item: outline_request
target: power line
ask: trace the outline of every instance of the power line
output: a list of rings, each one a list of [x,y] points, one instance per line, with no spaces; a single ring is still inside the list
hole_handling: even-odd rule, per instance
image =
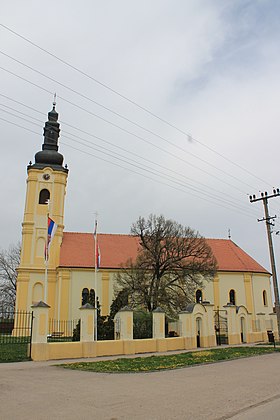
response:
[[[241,190],[236,186],[225,181],[225,180],[218,177],[203,169],[198,167],[182,158],[169,151],[168,151],[161,147],[156,145],[148,140],[113,123],[87,109],[76,104],[72,102],[61,96],[58,96],[61,100],[89,114],[94,116],[103,121],[119,129],[127,134],[139,139],[144,142],[182,162],[192,167],[197,169],[211,177],[235,189],[240,192],[245,194],[246,192]],[[42,90],[52,95],[52,92],[33,82],[20,76],[17,74],[0,66],[0,69]],[[228,176],[235,178],[234,176],[225,172],[214,166],[215,169],[219,170]],[[247,184],[239,180],[243,184]],[[251,188],[250,184],[247,185]]]
[[[65,145],[73,149],[94,157],[100,160],[104,161],[113,165],[137,174],[161,184],[182,192],[187,193],[187,191],[183,189],[174,186],[158,180],[139,172],[123,166],[107,159],[102,158],[93,154],[72,146],[64,142],[60,141],[60,145],[61,144]],[[203,193],[203,194],[191,187],[187,187],[186,185],[168,178],[169,177],[164,176],[164,178],[184,188],[191,189],[192,191],[192,195],[203,200],[217,205],[216,201],[206,198],[205,195],[211,198],[213,197],[208,194]],[[152,175],[161,177],[163,176],[160,172],[158,175],[155,171],[141,167],[138,165],[133,164],[124,159],[119,158],[110,154],[110,153],[98,150],[92,146],[85,146],[91,148],[99,152],[137,168],[145,172],[151,173]],[[219,202],[218,206],[228,209],[232,210],[232,207],[235,207],[237,212],[250,218],[247,211],[246,214],[240,207],[233,203],[226,200],[222,200],[225,204],[229,204],[231,206],[229,207],[220,203]],[[34,131],[15,123],[5,119],[0,118],[3,121],[7,122],[16,126],[24,129],[37,135],[41,135]],[[67,136],[63,136],[71,141],[78,142],[84,146],[84,144],[80,142],[76,139],[72,139]],[[35,125],[39,126],[39,124],[33,123]],[[19,117],[20,118],[24,120],[25,118]]]
[[[175,174],[180,176],[185,179],[188,179],[207,188],[207,190],[201,191],[205,195],[209,197],[213,197],[208,192],[209,189],[211,189],[222,196],[217,198],[221,200],[238,208],[242,208],[242,205],[236,206],[235,201],[225,199],[226,194],[231,198],[228,194],[218,191],[216,189],[209,187],[204,184],[191,179],[177,172],[156,163],[152,161],[118,146],[113,145],[112,143],[105,140],[99,137],[93,135],[91,136],[96,137],[104,142],[125,152],[135,156],[154,165],[158,166],[162,169],[167,170]],[[105,150],[107,155],[109,150],[103,147],[98,144],[90,142],[82,137],[75,135],[64,130],[64,136],[64,137],[81,144],[86,147],[90,147],[100,152],[100,149],[102,149],[101,153],[105,153],[102,151]],[[157,171],[160,175],[162,177],[177,184],[187,187],[194,191],[198,190],[184,180],[184,184],[179,180],[173,176],[166,176],[166,173],[164,173]],[[4,112],[8,114],[21,119],[37,126],[41,126],[42,122],[38,119],[32,117],[14,109],[14,108],[9,107],[7,108],[12,109],[20,114],[39,122],[41,124],[34,123],[30,121],[16,115],[10,112],[5,109],[0,109]],[[142,167],[139,167],[139,162],[135,161],[130,158],[131,161],[135,162],[136,166],[141,169],[145,171],[144,166],[148,172],[151,172],[151,167],[142,164]],[[112,152],[116,155],[122,158],[119,160],[123,160],[123,155],[118,154],[120,153]],[[65,135],[66,134],[75,136],[75,139],[72,139]],[[79,142],[78,139],[90,144],[90,145]],[[154,175],[158,176],[158,174],[152,169]],[[111,155],[110,156],[116,159],[116,157]],[[125,162],[131,165],[131,162]],[[65,126],[68,124],[64,122]],[[86,134],[91,135],[90,132]],[[76,129],[75,127],[71,126],[71,127]]]
[[[166,171],[173,173],[178,176],[184,179],[187,179],[196,183],[196,185],[201,185],[209,190],[214,191],[222,196],[222,200],[225,196],[232,197],[232,196],[226,193],[219,191],[216,189],[208,186],[200,182],[177,172],[167,167],[145,158],[141,156],[122,147],[116,145],[111,142],[100,137],[71,125],[66,122],[61,120],[60,122],[63,124],[81,132],[87,135],[95,138],[120,150],[124,151],[124,152],[141,159],[153,165],[157,166]],[[32,117],[5,104],[0,104],[0,105],[4,106],[4,110],[2,107],[2,111],[16,117],[18,116],[10,112],[5,108],[7,108],[16,112],[30,119],[31,118],[39,122],[41,127],[42,120]],[[75,141],[78,138],[88,143],[95,145],[97,147],[102,147],[98,144],[94,143],[75,135],[75,137]],[[71,135],[74,135],[74,134],[68,132],[64,130],[63,133]],[[185,184],[190,186],[190,188],[194,188],[190,184],[186,184],[186,181]],[[43,115],[45,114],[36,110],[38,112]],[[171,177],[177,180],[177,178]],[[7,97],[5,98],[12,99]],[[23,120],[28,121],[24,119],[24,117]],[[234,203],[234,201],[231,202]]]
[[[16,112],[19,114],[20,114],[28,118],[30,118],[41,123],[42,125],[42,120],[38,119],[39,118],[32,117],[29,115],[20,111],[16,110],[15,108],[11,107],[6,104],[1,104],[0,102],[0,106],[2,106],[5,108],[3,109],[4,108],[0,109],[4,112],[9,113],[9,111],[7,111],[7,108]],[[42,114],[44,115],[43,112]]]
[[[183,135],[189,139],[191,137],[193,141],[197,142],[199,144],[227,161],[240,169],[244,171],[248,174],[261,181],[267,183],[266,181],[251,172],[234,161],[225,156],[209,146],[190,135],[190,134],[179,128],[165,119],[159,116],[140,104],[119,92],[106,84],[102,82],[75,66],[65,60],[64,60],[27,38],[5,25],[0,23],[0,26],[16,36],[22,39],[26,42],[40,50],[75,71],[81,74],[90,80],[98,84],[107,90],[118,96],[133,105],[145,112],[149,115],[153,117],[167,125]]]
[[[100,137],[81,129],[81,128],[73,126],[66,122],[61,120],[60,122],[78,131],[95,138],[100,140],[122,150],[126,151],[128,153],[132,154],[152,163],[160,167],[162,167],[162,165],[160,165],[155,162],[153,162],[125,149],[110,142]],[[45,117],[45,112],[39,111],[38,110],[26,104],[8,96],[1,93],[0,92],[0,96],[5,97],[3,98],[7,99],[24,107],[42,115]],[[190,179],[192,178],[190,178],[180,174],[166,167],[164,168],[171,172],[176,173],[180,176]],[[272,209],[274,209],[279,212],[279,208],[272,207]],[[276,219],[275,224],[276,224],[280,226],[280,221],[279,223]],[[209,188],[215,191],[218,191],[215,189],[207,186],[207,188]],[[195,181],[199,184],[205,186],[205,184]],[[30,117],[30,116],[22,113],[22,114],[27,116]],[[223,194],[230,196],[228,194],[224,193]],[[19,112],[12,108],[10,108],[18,112]],[[36,120],[40,122],[42,121],[40,120]]]
[[[224,174],[234,179],[244,185],[244,184],[253,189],[253,187],[242,180],[216,166],[212,164],[208,161],[198,156],[182,147],[175,144],[171,141],[156,133],[148,129],[126,117],[120,114],[87,96],[77,91],[53,78],[48,76],[42,72],[11,56],[7,54],[0,50],[0,53],[5,56],[21,65],[66,89],[75,94],[106,110],[128,122],[162,140],[173,147],[189,155]],[[101,117],[94,113],[91,113],[96,117],[109,124],[136,137],[141,139],[146,142],[156,147],[153,143],[131,132],[108,120]],[[65,100],[65,99],[59,96],[61,99]],[[242,167],[239,168],[243,169]]]
[[[119,167],[123,169],[129,170],[129,171],[137,174],[151,180],[163,185],[167,186],[171,188],[184,193],[184,194],[188,194],[188,192],[179,188],[166,183],[147,176],[138,172],[124,167],[120,165],[102,158],[98,157],[97,156],[85,151],[75,147],[69,145],[69,144],[62,142],[59,143],[62,144],[73,149],[81,152],[87,155],[89,155],[101,160]],[[219,207],[222,207],[228,210],[234,210],[230,207],[228,207],[219,203],[218,205],[216,201],[210,200],[202,196],[192,193],[190,193],[194,196],[198,198],[216,205]],[[236,211],[244,216],[252,218],[251,217],[253,216],[250,216],[246,213],[243,212],[238,209],[234,211]]]
[[[41,136],[41,134],[34,131],[21,125],[16,123],[0,117],[0,120],[8,123],[17,127],[21,129],[23,129],[37,135]]]
[[[0,96],[1,96],[9,100],[18,104],[35,112],[45,116],[45,113],[41,112],[43,111],[38,111],[38,110],[25,104],[24,103],[17,100],[15,100],[15,99],[1,93],[0,92]]]

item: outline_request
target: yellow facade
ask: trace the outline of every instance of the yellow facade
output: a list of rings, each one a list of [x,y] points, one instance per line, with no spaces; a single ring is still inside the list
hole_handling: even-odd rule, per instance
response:
[[[221,308],[230,302],[229,292],[234,289],[235,295],[235,302],[236,306],[244,305],[253,316],[259,313],[265,313],[267,316],[273,312],[272,300],[270,282],[270,273],[265,274],[236,272],[218,272],[215,276],[214,281],[205,283],[203,293],[203,299],[214,304],[214,309]],[[267,297],[266,305],[263,300],[263,292],[265,292]]]
[[[54,220],[57,225],[57,230],[50,247],[47,276],[48,282],[48,290],[47,303],[53,308],[52,315],[55,316],[56,296],[57,270],[59,263],[60,248],[62,240],[64,225],[64,202],[67,180],[67,173],[53,170],[52,168],[47,167],[42,170],[36,169],[30,169],[28,173],[25,211],[22,226],[22,243],[21,260],[18,269],[18,273],[17,309],[24,309],[29,308],[36,301],[44,299],[45,286],[45,247],[47,235],[47,218],[49,213],[50,218]],[[50,204],[39,204],[39,198],[40,192],[44,189],[48,190],[50,194]],[[43,178],[46,174],[50,177],[47,181]]]
[[[100,269],[95,277],[94,268],[82,267],[59,267],[60,251],[63,237],[64,225],[64,210],[68,171],[62,164],[63,157],[58,152],[57,142],[59,133],[59,127],[56,112],[54,108],[45,127],[45,138],[42,150],[35,155],[35,164],[28,165],[28,171],[25,208],[22,226],[22,248],[20,265],[18,269],[17,297],[16,306],[18,310],[29,310],[34,302],[45,301],[50,306],[49,317],[61,320],[77,320],[80,316],[79,309],[82,302],[82,292],[84,288],[94,289],[101,306],[101,315],[108,315],[114,295],[114,285],[117,269]],[[205,283],[202,292],[203,300],[213,304],[213,309],[223,308],[230,300],[230,291],[234,291],[235,302],[236,307],[244,306],[252,318],[252,324],[258,315],[263,313],[266,320],[273,311],[269,273],[233,272],[219,271],[211,282]],[[57,225],[57,230],[51,244],[46,277],[46,268],[44,252],[47,236],[47,221],[48,213]],[[213,334],[209,335],[201,333],[201,343],[213,342]],[[39,200],[43,191],[47,192],[49,200],[49,205]],[[159,341],[158,346],[166,346]],[[190,327],[188,318],[185,323]],[[137,350],[136,341],[134,345]]]
[[[49,112],[47,121],[44,130],[44,141],[41,151],[35,154],[35,164],[30,163],[27,169],[27,181],[25,207],[22,228],[22,244],[20,264],[18,270],[16,306],[17,310],[29,310],[32,304],[41,300],[46,300],[51,308],[51,316],[55,316],[57,301],[56,293],[57,273],[57,268],[59,264],[60,252],[64,227],[64,208],[68,169],[62,166],[63,156],[58,152],[59,122],[54,103],[53,109]],[[48,216],[56,223],[57,229],[50,246],[49,258],[46,266],[45,257],[45,249],[47,241]]]
[[[114,294],[114,279],[117,271],[100,269],[97,274],[97,283],[95,286],[95,277],[93,269],[79,268],[58,268],[49,272],[48,303],[52,308],[51,312],[52,316],[58,319],[78,319],[79,315],[79,309],[81,305],[82,291],[84,288],[95,289],[101,306],[101,315],[108,315]],[[244,305],[253,316],[259,313],[263,313],[268,317],[273,311],[270,284],[270,276],[263,274],[225,273],[218,273],[213,281],[205,283],[203,291],[203,299],[214,304],[214,309],[221,308],[229,302],[229,293],[231,289],[234,289],[236,297],[236,306]],[[19,284],[19,302],[22,302],[22,309],[29,308],[34,301],[42,300],[43,296],[44,278],[44,269],[35,269],[28,272],[23,270]],[[263,301],[263,293],[265,290],[267,297],[266,306]],[[41,284],[41,290],[37,287]]]

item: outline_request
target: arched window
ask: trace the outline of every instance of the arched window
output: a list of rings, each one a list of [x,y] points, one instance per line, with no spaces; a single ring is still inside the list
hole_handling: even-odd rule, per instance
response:
[[[89,298],[89,303],[93,306],[95,307],[95,291],[94,289],[90,289]]]
[[[40,191],[39,198],[39,204],[48,204],[48,200],[50,199],[50,193],[47,189],[43,189]]]
[[[236,304],[236,297],[235,290],[231,289],[229,293],[229,302],[234,305]]]
[[[263,292],[263,305],[266,306],[267,306],[267,294],[265,290]]]
[[[196,303],[201,303],[202,301],[202,292],[199,288],[196,292]]]
[[[88,288],[84,288],[82,291],[82,306],[86,304],[87,302],[88,304],[89,298],[89,292]]]
[[[90,292],[88,288],[84,288],[82,291],[82,305],[85,305],[87,303],[92,304],[90,305],[95,306],[95,291],[94,289],[90,289]]]

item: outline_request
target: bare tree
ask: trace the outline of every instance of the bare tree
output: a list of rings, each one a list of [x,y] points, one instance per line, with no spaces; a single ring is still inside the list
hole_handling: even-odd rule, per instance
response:
[[[8,250],[1,250],[0,253],[0,311],[14,309],[15,304],[16,292],[17,272],[16,270],[19,265],[20,261],[20,253],[21,247],[19,243],[18,244],[10,246]]]
[[[142,216],[131,226],[131,233],[139,238],[140,249],[135,262],[131,261],[127,263],[128,267],[122,270],[117,276],[117,287],[128,290],[131,306],[141,306],[151,311],[160,306],[170,315],[184,309],[188,303],[194,301],[195,289],[203,287],[204,282],[213,279],[216,269],[216,261],[210,248],[203,237],[189,227],[185,227],[172,220],[168,220],[161,216],[150,215],[146,221]]]

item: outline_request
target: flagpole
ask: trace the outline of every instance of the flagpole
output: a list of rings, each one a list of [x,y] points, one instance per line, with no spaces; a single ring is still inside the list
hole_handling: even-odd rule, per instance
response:
[[[95,309],[94,316],[95,320],[94,321],[94,340],[97,341],[97,254],[98,250],[97,245],[97,213],[95,214],[96,218],[95,221],[94,240],[94,265],[95,269],[94,276],[94,288],[95,292],[94,297],[94,305]]]
[[[48,291],[48,228],[49,210],[49,201],[48,199],[47,206],[46,225],[46,237],[45,256],[45,280],[44,297],[44,302],[47,303]]]
[[[48,274],[48,261],[49,260],[45,259],[45,289],[44,298],[44,302],[47,303],[47,290]]]

